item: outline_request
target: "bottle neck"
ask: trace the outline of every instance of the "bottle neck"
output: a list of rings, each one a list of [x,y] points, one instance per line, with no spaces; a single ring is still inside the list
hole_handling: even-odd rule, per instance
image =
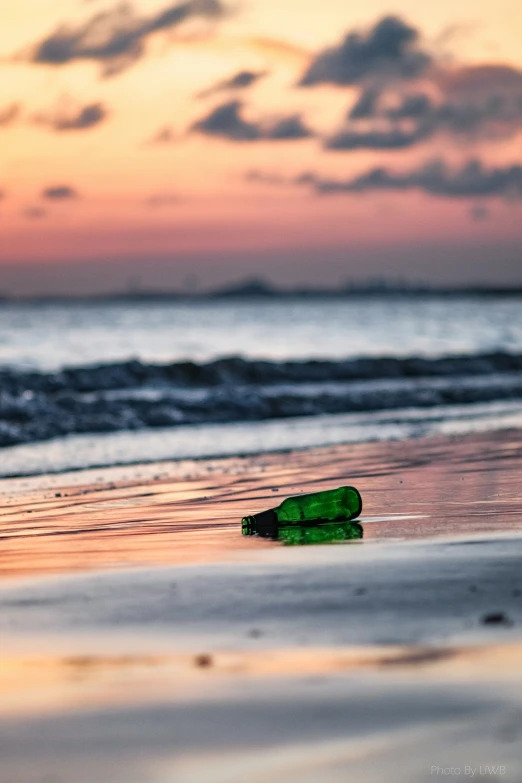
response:
[[[269,510],[255,515],[242,518],[242,531],[243,535],[258,535],[262,537],[273,538],[277,538],[278,530],[278,519],[274,509]]]

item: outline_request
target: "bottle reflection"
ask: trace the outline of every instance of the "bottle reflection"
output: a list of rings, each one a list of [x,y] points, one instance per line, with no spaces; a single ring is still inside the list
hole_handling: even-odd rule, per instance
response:
[[[280,541],[286,545],[292,546],[334,543],[351,540],[363,539],[363,527],[359,522],[353,521],[337,521],[320,523],[312,526],[308,525],[279,525],[277,533],[271,537],[274,540]]]

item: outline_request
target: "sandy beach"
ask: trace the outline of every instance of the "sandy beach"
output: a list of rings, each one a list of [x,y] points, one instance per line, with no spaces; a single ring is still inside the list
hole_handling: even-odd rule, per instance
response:
[[[277,781],[422,781],[441,775],[517,782],[521,776],[522,549],[521,432],[515,430],[463,437],[342,446],[241,458],[163,463],[1,482],[0,691],[0,783],[147,783],[262,780],[268,776]],[[240,516],[277,505],[286,496],[347,483],[356,484],[363,496],[363,540],[334,546],[292,547],[240,535]]]

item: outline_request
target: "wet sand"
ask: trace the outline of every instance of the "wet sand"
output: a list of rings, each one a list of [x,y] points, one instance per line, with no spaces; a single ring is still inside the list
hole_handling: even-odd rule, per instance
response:
[[[214,562],[236,559],[275,549],[273,544],[239,536],[239,520],[243,515],[272,507],[289,495],[353,483],[363,495],[364,540],[395,540],[498,533],[521,530],[521,503],[522,437],[520,431],[513,430],[484,435],[340,446],[234,459],[191,461],[89,471],[28,479],[0,480],[0,578],[74,572],[91,569]]]
[[[137,783],[258,781],[425,781],[438,776],[513,781],[522,779],[522,436],[515,430],[484,435],[338,447],[238,459],[175,463],[0,482],[0,574],[0,783]],[[290,547],[240,536],[239,517],[275,505],[286,495],[342,484],[355,483],[363,495],[364,540],[334,546]]]

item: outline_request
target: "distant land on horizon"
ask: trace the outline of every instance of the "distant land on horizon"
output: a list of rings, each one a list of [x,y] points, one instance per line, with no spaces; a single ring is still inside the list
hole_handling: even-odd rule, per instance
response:
[[[84,302],[117,301],[178,300],[190,301],[232,299],[277,299],[300,298],[342,298],[364,296],[497,296],[515,297],[522,296],[522,284],[513,286],[474,285],[458,286],[437,286],[422,284],[395,283],[383,280],[368,281],[363,283],[352,283],[330,288],[299,287],[287,288],[276,287],[259,278],[251,278],[204,291],[144,289],[87,294],[14,296],[0,291],[0,304],[21,303],[40,303],[79,301]]]

